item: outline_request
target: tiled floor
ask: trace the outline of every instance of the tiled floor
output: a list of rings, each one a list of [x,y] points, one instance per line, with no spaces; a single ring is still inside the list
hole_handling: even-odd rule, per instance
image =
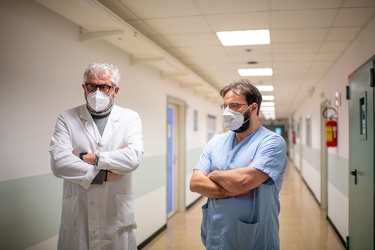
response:
[[[280,194],[281,206],[281,211],[279,216],[280,224],[280,238],[281,250],[344,250],[345,248],[331,226],[326,219],[326,213],[320,210],[319,206],[306,186],[294,166],[290,164],[285,175],[284,183]],[[201,207],[205,202],[206,198],[201,198],[197,203],[184,213],[178,213],[171,218],[168,222],[167,229],[160,234],[151,242],[142,249],[145,250],[205,250],[200,239]]]

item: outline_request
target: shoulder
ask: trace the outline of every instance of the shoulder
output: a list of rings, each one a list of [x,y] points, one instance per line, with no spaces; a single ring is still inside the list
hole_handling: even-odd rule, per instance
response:
[[[135,111],[130,109],[121,107],[116,105],[114,105],[112,110],[111,115],[114,119],[122,119],[129,120],[140,119],[139,113]]]
[[[71,116],[78,115],[78,116],[83,113],[86,112],[87,112],[86,104],[82,104],[84,105],[77,106],[66,110],[61,113],[61,116]]]
[[[263,126],[262,125],[259,129],[259,135],[260,139],[263,143],[266,142],[268,143],[266,144],[275,144],[281,146],[285,146],[285,139],[279,134],[270,130]]]
[[[135,111],[128,108],[125,108],[120,106],[114,105],[112,111],[115,112],[124,113],[133,115],[137,115],[139,114]]]

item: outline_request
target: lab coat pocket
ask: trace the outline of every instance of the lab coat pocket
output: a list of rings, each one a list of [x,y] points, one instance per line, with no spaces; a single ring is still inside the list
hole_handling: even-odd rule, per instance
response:
[[[70,232],[75,231],[77,230],[78,212],[78,196],[76,195],[68,198],[64,198],[62,202],[62,215],[61,222],[62,228],[66,231]]]
[[[238,244],[236,249],[253,249],[254,246],[256,242],[255,241],[257,233],[257,231],[259,223],[254,223],[254,224],[238,220],[237,223],[237,229],[236,236],[237,234],[237,239],[236,243]]]
[[[118,219],[118,227],[120,228],[127,227],[127,226],[135,224],[134,211],[134,203],[132,195],[128,195],[118,194],[116,196],[117,207]]]

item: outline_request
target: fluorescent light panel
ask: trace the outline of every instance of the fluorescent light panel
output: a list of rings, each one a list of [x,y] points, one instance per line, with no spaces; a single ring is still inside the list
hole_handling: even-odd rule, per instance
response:
[[[249,68],[245,69],[238,69],[238,72],[240,76],[271,76],[273,75],[273,71],[272,68]]]
[[[228,31],[218,32],[216,33],[219,39],[223,46],[236,46],[253,45],[257,45],[270,44],[270,35],[269,30],[244,30],[240,31]]]
[[[265,101],[267,102],[262,102],[261,105],[261,107],[274,107],[275,106],[275,102],[271,102]]]
[[[271,85],[259,85],[255,86],[257,87],[259,91],[264,92],[270,92],[274,90],[274,87]]]
[[[261,106],[260,110],[263,111],[267,112],[268,111],[275,111],[275,107],[267,106],[269,107],[263,107]]]
[[[272,95],[262,95],[262,100],[265,101],[274,101],[274,96]]]

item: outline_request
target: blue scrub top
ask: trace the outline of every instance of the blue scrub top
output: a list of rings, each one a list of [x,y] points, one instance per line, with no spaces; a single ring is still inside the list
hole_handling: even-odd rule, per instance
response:
[[[230,131],[226,133],[214,136],[206,145],[195,169],[198,169],[208,173],[214,170],[227,170],[237,168],[247,167],[252,161],[251,166],[256,168],[269,175],[270,178],[261,185],[255,189],[246,194],[234,197],[221,199],[215,199],[209,198],[206,204],[202,207],[203,215],[201,230],[202,240],[207,249],[242,250],[248,249],[257,250],[279,249],[279,225],[278,216],[280,209],[279,194],[282,184],[285,170],[287,165],[287,161],[285,140],[279,135],[262,126],[235,146],[235,133]]]

